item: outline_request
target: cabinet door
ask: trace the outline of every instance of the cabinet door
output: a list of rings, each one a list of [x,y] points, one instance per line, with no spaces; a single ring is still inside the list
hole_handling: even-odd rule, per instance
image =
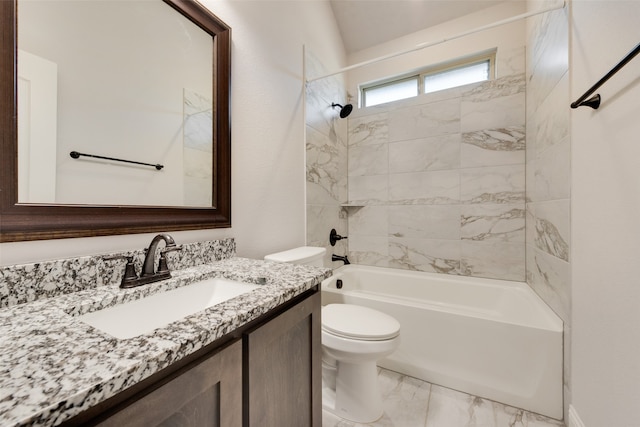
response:
[[[108,418],[97,425],[107,427],[137,426],[144,427],[158,426],[167,427],[240,427],[242,423],[242,345],[240,339],[234,343],[201,361],[197,361],[166,383]]]
[[[320,292],[317,292],[300,303],[244,336],[246,365],[245,390],[244,425],[252,427],[321,427],[322,406],[321,397],[321,348]]]

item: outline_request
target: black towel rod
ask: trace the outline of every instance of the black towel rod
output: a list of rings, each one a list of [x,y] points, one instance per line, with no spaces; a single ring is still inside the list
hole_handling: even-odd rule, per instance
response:
[[[77,159],[82,156],[101,159],[122,162],[136,164],[148,166],[151,166],[158,170],[162,170],[164,166],[160,164],[153,164],[135,161],[121,159],[102,156],[82,153],[75,151],[71,151],[70,156],[75,159]]]
[[[587,98],[609,79],[621,69],[639,53],[640,53],[640,43],[630,52],[614,67],[603,77],[589,89],[579,98],[571,104],[571,108],[574,109],[584,105],[584,106],[588,106],[594,109],[599,109],[601,98],[599,94],[598,94],[588,99]]]

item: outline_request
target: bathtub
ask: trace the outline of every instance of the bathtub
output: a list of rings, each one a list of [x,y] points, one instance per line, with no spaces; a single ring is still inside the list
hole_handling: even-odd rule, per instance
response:
[[[378,363],[382,367],[433,383],[558,419],[563,417],[563,382],[562,367],[563,323],[557,316],[525,283],[410,271],[368,266],[346,265],[335,270],[333,276],[321,282],[322,304],[347,303],[367,306],[395,317],[401,323],[401,343],[396,352]],[[342,288],[338,289],[336,285],[338,279],[342,281]]]

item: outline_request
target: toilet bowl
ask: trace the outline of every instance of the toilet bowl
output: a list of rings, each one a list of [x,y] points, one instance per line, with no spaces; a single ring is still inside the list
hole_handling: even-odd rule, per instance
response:
[[[349,304],[330,304],[322,308],[323,390],[323,409],[352,422],[365,423],[376,421],[383,415],[382,401],[377,378],[377,361],[393,352],[399,344],[400,324],[396,319],[378,311],[366,307]]]

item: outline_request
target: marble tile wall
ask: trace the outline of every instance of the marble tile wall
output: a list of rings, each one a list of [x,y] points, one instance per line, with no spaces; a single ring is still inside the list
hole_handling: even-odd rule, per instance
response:
[[[331,266],[331,254],[344,255],[348,252],[346,240],[338,241],[335,247],[330,246],[329,239],[330,229],[335,228],[339,235],[347,236],[347,215],[345,209],[340,206],[347,201],[347,119],[339,119],[339,110],[331,107],[332,102],[344,105],[348,102],[344,82],[336,76],[309,83],[306,89],[306,185],[307,245],[326,247],[325,266]],[[324,75],[328,72],[318,58],[307,49],[305,60],[308,76]]]
[[[105,260],[104,257],[114,255],[132,255],[139,274],[146,252],[142,249],[114,254],[110,253],[74,258],[0,267],[0,309],[19,304],[101,286],[119,284],[125,269],[126,260]],[[178,270],[234,257],[236,252],[235,239],[229,238],[218,240],[181,244],[182,250],[167,253],[167,262],[170,270]]]
[[[568,7],[531,18],[527,21],[527,137],[526,160],[527,177],[526,194],[526,281],[536,292],[564,321],[564,355],[565,413],[571,400],[570,360],[571,346],[571,288],[570,265],[571,254],[570,241],[570,109],[568,65],[569,57],[569,30]],[[553,0],[527,2],[529,10],[552,6]]]
[[[185,88],[183,92],[183,124],[183,153],[184,205],[189,206],[212,206],[212,186],[213,172],[211,159],[213,134],[212,123],[212,101],[204,96]]]
[[[423,271],[525,281],[525,93],[524,48],[510,52],[510,63],[514,73],[489,82],[469,85],[392,103],[360,110],[349,119],[348,140],[348,192],[350,204],[362,205],[349,208],[349,252],[354,263]]]

